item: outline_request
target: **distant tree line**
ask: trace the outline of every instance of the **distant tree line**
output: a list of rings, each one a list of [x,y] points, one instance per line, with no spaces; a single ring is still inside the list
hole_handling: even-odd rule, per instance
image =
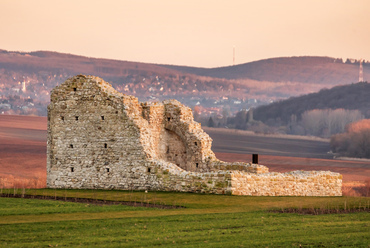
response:
[[[347,125],[353,122],[363,119],[364,117],[359,110],[331,109],[316,109],[312,110],[306,111],[302,114],[300,121],[296,115],[291,115],[289,122],[285,125],[279,120],[274,123],[270,122],[266,124],[260,121],[254,120],[252,110],[248,111],[244,110],[239,112],[234,116],[227,119],[227,126],[231,128],[253,131],[257,133],[277,133],[299,135],[306,135],[324,137],[329,137],[334,134],[344,132]]]
[[[316,109],[314,110],[306,111],[302,114],[301,121],[298,122],[296,117],[293,115],[288,125],[287,133],[291,134],[308,135],[323,137],[329,137],[334,134],[344,132],[346,126],[351,123],[360,120],[364,118],[359,110],[352,110],[338,109],[334,110],[330,109]]]

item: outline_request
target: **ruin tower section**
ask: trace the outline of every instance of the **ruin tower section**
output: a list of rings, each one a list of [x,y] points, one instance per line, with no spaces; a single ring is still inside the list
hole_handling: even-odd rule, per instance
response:
[[[47,187],[52,188],[150,190],[246,195],[302,195],[318,196],[341,195],[342,175],[331,172],[308,172],[270,173],[267,167],[257,164],[237,162],[231,163],[218,160],[211,149],[212,140],[202,129],[200,124],[194,121],[191,109],[175,100],[168,100],[161,102],[140,103],[136,97],[122,94],[116,91],[111,85],[100,78],[92,76],[78,75],[67,80],[62,84],[51,91],[51,101],[48,107],[47,170]]]
[[[48,187],[93,188],[98,188],[104,185],[112,188],[123,180],[129,182],[129,178],[125,179],[119,176],[124,174],[133,167],[144,167],[146,158],[145,147],[140,140],[140,133],[134,119],[129,116],[140,110],[140,105],[136,98],[119,94],[109,84],[98,78],[92,77],[78,76],[68,80],[63,84],[53,90],[51,94],[51,102],[48,108],[48,130],[47,183]],[[130,111],[126,110],[124,102],[130,102]],[[120,166],[123,162],[127,167]]]

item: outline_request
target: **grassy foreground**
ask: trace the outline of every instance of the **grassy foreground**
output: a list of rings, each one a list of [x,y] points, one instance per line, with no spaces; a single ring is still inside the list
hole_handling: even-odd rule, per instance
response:
[[[369,206],[370,198],[340,197],[255,197],[193,194],[183,193],[108,191],[78,190],[27,190],[26,194],[58,196],[77,198],[89,198],[109,200],[147,202],[160,204],[187,206],[181,209],[159,209],[114,205],[99,206],[95,204],[29,199],[0,198],[0,247],[146,247],[162,246],[181,247],[344,247],[370,247],[370,216],[368,212],[344,214],[306,215],[266,212],[270,209],[281,209],[293,207],[302,208],[355,208]],[[14,193],[12,189],[9,193]]]

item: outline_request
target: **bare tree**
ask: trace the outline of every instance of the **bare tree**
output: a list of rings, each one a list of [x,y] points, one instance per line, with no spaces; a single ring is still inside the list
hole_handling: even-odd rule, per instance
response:
[[[318,136],[328,137],[334,134],[340,133],[345,131],[345,127],[349,124],[356,121],[363,119],[363,116],[360,111],[356,110],[334,109],[336,110],[328,109],[317,109],[313,110],[307,111],[302,114],[301,126],[302,125],[306,132],[306,134]]]

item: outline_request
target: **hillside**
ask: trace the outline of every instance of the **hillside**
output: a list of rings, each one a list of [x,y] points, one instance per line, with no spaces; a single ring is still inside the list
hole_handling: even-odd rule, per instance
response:
[[[232,95],[231,102],[240,99],[248,105],[248,98],[253,96],[253,91],[249,94],[249,87],[243,82],[206,77],[184,73],[157,65],[133,62],[94,58],[44,51],[26,53],[22,52],[10,52],[0,49],[0,113],[46,115],[46,106],[49,101],[49,93],[55,86],[64,82],[68,78],[80,74],[93,75],[98,76],[111,83],[114,88],[123,93],[134,95],[142,101],[153,101],[169,99],[177,99],[190,106],[194,106],[201,101],[205,107],[216,107],[214,102],[230,95]],[[235,110],[240,108],[236,105]]]
[[[321,109],[336,109],[341,108],[349,110],[360,110],[366,118],[370,117],[370,83],[357,83],[352,85],[337,86],[330,89],[324,89],[318,92],[292,98],[267,105],[258,107],[254,111],[254,119],[259,121],[266,122],[269,120],[280,119],[284,124],[288,123],[292,115],[297,116],[299,120],[301,116],[306,110]]]
[[[105,59],[92,58],[81,56],[45,51],[40,51],[27,53],[21,52],[8,52],[4,50],[0,50],[0,68],[12,70],[21,70],[27,72],[33,72],[43,70],[47,70],[56,73],[62,70],[63,71],[73,74],[92,74],[97,73],[102,77],[118,78],[124,76],[128,73],[137,73],[154,74],[160,76],[167,74],[177,74],[177,71],[152,64]]]
[[[143,63],[86,57],[47,51],[27,52],[13,52],[0,50],[0,114],[46,115],[46,107],[49,102],[49,93],[57,85],[61,84],[68,78],[78,74],[94,75],[101,77],[120,92],[138,97],[140,101],[159,101],[167,99],[176,99],[191,107],[199,106],[197,115],[201,116],[220,115],[232,116],[241,109],[248,109],[282,99],[318,91],[323,88],[355,82],[358,77],[358,63],[353,62],[344,63],[340,60],[326,57],[306,57],[276,58],[264,60],[228,67],[212,68],[212,69]],[[370,75],[369,64],[364,64],[364,75]]]
[[[311,57],[305,56],[303,57],[293,57],[273,58],[232,66],[207,69],[205,68],[200,68],[176,66],[165,66],[165,67],[188,73],[204,76],[231,79],[240,79],[247,78],[259,81],[282,82],[291,82],[314,83],[329,85],[335,85],[352,83],[358,81],[359,65],[358,61],[348,61],[343,64],[342,59],[338,59],[327,57]],[[364,74],[370,75],[370,63],[363,63]]]

